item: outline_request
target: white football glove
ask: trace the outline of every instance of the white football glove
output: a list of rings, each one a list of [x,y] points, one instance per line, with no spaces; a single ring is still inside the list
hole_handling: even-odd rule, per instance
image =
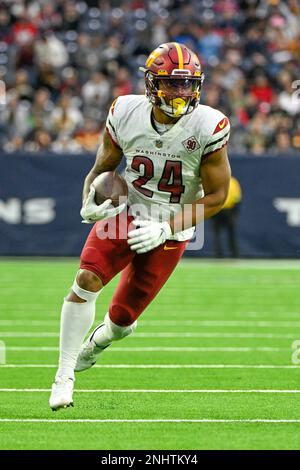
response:
[[[126,203],[122,203],[122,204],[116,207],[111,206],[113,200],[109,199],[105,200],[101,205],[97,205],[94,198],[95,196],[95,188],[91,185],[90,191],[81,209],[80,214],[83,219],[81,223],[93,223],[100,220],[104,220],[117,215],[123,211],[126,206]]]
[[[135,251],[139,254],[145,253],[162,244],[172,235],[172,232],[170,226],[167,222],[163,222],[163,223],[151,221],[139,220],[134,220],[132,223],[136,226],[141,227],[128,232],[128,243],[130,246],[131,250]]]

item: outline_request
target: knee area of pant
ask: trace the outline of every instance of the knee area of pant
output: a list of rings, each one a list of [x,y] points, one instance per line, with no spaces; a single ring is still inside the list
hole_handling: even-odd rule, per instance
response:
[[[92,292],[98,292],[103,286],[101,281],[97,275],[90,271],[83,269],[82,269],[78,271],[76,278],[77,285],[82,289]]]
[[[86,302],[90,302],[95,303],[100,292],[102,287],[102,284],[98,277],[93,273],[85,270],[80,270],[77,275],[72,286],[72,291],[81,299],[85,300]]]

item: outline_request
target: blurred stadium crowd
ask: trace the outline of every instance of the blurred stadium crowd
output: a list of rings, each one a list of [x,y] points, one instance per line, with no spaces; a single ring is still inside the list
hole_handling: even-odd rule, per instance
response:
[[[246,1],[226,0],[130,0],[117,1],[97,0],[32,0],[26,1],[0,0],[0,79],[6,84],[6,105],[0,106],[0,144],[2,149],[9,152],[18,150],[68,152],[96,151],[109,105],[119,95],[144,92],[144,81],[137,68],[144,63],[147,55],[160,43],[174,41],[185,43],[199,54],[206,77],[200,102],[220,109],[229,116],[232,123],[231,152],[250,152],[259,156],[268,152],[272,155],[300,155],[300,8],[297,0],[250,0]]]

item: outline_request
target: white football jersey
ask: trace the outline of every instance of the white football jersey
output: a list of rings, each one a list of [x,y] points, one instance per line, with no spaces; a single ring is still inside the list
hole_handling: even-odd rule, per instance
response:
[[[142,204],[148,208],[148,219],[159,220],[168,220],[170,213],[177,213],[184,204],[192,203],[204,195],[201,183],[200,170],[201,158],[224,147],[229,139],[230,127],[227,117],[219,111],[208,106],[198,105],[193,112],[180,118],[165,134],[159,134],[152,125],[151,116],[152,105],[145,95],[128,95],[119,97],[112,105],[106,122],[107,130],[111,138],[122,150],[126,159],[125,177],[129,192],[128,201],[129,205]],[[175,234],[171,239],[180,240],[189,240],[193,235],[194,227]]]

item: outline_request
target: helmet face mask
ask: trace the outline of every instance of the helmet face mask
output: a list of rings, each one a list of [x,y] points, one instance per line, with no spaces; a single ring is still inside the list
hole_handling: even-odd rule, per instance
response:
[[[191,113],[199,103],[201,89],[204,78],[198,57],[191,51],[186,46],[175,43],[167,43],[160,46],[154,51],[150,55],[146,62],[146,68],[139,68],[145,72],[145,80],[146,94],[151,103],[159,108],[167,115],[173,117],[179,117],[183,115]]]
[[[179,117],[179,116],[191,113],[198,104],[200,97],[201,83],[200,79],[188,78],[158,78],[151,76],[151,71],[146,79],[146,89],[147,95],[151,102],[162,110],[166,115],[173,117]],[[148,79],[151,84],[148,89]]]

